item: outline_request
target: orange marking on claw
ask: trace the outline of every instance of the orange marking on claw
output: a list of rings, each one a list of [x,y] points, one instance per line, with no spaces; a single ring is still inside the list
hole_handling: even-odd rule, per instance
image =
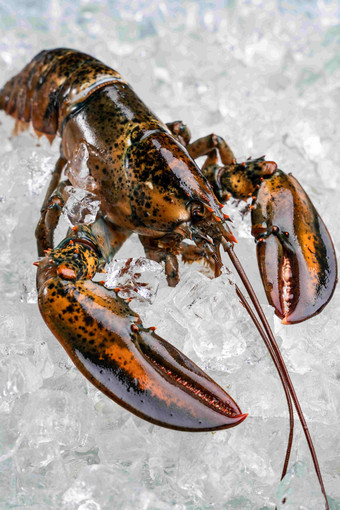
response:
[[[104,350],[104,357],[117,361],[117,359],[122,371],[129,375],[131,379],[138,381],[138,385],[141,391],[148,391],[153,396],[157,397],[160,401],[165,402],[169,407],[172,403],[179,407],[185,407],[186,403],[182,402],[180,398],[175,394],[172,395],[167,392],[158,384],[158,377],[154,378],[153,375],[153,370],[147,362],[141,363],[139,359],[134,356],[133,350],[131,351],[117,342],[112,344]],[[150,361],[158,366],[155,360]],[[159,368],[163,368],[160,365]]]
[[[69,280],[74,279],[76,279],[77,275],[74,269],[68,267],[63,264],[60,264],[57,269],[57,273],[61,278]]]

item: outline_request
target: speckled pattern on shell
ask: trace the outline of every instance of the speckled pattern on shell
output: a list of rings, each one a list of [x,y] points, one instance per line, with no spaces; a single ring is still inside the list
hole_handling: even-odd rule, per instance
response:
[[[0,92],[0,109],[4,109],[6,113],[13,116],[18,122],[27,124],[31,121],[34,129],[40,134],[50,135],[52,139],[61,128],[63,120],[76,109],[78,104],[83,102],[90,94],[109,83],[124,79],[118,73],[87,54],[69,49],[61,48],[53,50],[42,51],[16,76],[9,80]]]
[[[76,242],[55,250],[38,264],[39,308],[46,323],[81,372],[99,389],[122,406],[141,417],[159,425],[182,430],[215,430],[235,426],[246,418],[229,395],[183,354],[149,329],[142,326],[139,316],[133,312],[125,301],[99,283],[90,281],[91,274],[85,270],[78,271],[77,278],[66,279],[59,275],[60,264],[73,270],[75,258],[87,264],[89,257],[84,258],[79,248],[89,249]],[[92,257],[96,257],[93,249]]]
[[[201,252],[215,264],[215,277],[221,265],[219,247],[222,242],[232,259],[232,244],[235,240],[208,181],[180,141],[143,103],[119,74],[90,56],[74,50],[58,49],[42,52],[0,91],[0,107],[15,118],[19,128],[26,127],[30,121],[38,134],[44,134],[51,140],[58,134],[62,137],[59,173],[54,173],[50,193],[55,192],[63,167],[71,184],[92,192],[100,199],[100,207],[94,229],[102,222],[105,228],[99,227],[98,242],[92,239],[97,233],[89,233],[91,239],[67,239],[38,264],[39,306],[45,321],[82,373],[102,391],[128,409],[154,423],[183,430],[213,430],[234,426],[245,419],[235,402],[205,374],[181,353],[141,324],[139,319],[119,297],[91,279],[104,259],[109,259],[132,231],[140,234],[148,257],[164,262],[169,284],[178,282],[177,255],[182,251],[181,240],[192,237]],[[264,240],[258,242],[259,261],[268,298],[282,316],[282,270],[287,281],[291,270],[299,283],[287,285],[295,298],[287,297],[287,303],[298,299],[298,305],[288,314],[293,323],[304,319],[303,313],[317,313],[330,299],[336,280],[336,265],[333,247],[327,231],[305,193],[292,178],[276,170],[276,163],[259,160],[238,166],[226,142],[212,134],[191,144],[194,156],[207,155],[217,142],[225,166],[221,169],[214,165],[210,176],[217,191],[227,191],[237,198],[245,200],[252,193],[257,196],[253,213],[254,231],[261,230]],[[292,316],[300,306],[303,310],[296,321]]]
[[[62,136],[62,153],[70,162],[73,155],[78,153],[80,146],[85,144],[89,155],[87,163],[91,179],[91,190],[100,198],[102,214],[114,225],[150,236],[159,237],[172,230],[181,222],[190,220],[188,203],[194,200],[208,205],[220,222],[225,223],[218,204],[207,181],[185,149],[174,137],[169,130],[146,106],[118,73],[90,56],[74,50],[60,49],[40,52],[16,77],[10,80],[0,92],[0,107],[16,118],[17,122],[26,125],[31,120],[34,129],[40,134],[44,134],[51,139],[58,133]],[[68,176],[79,187],[79,181],[74,177],[78,169],[73,167]],[[229,230],[226,224],[222,233],[228,236]]]
[[[276,309],[281,311],[281,318],[286,317],[287,322],[292,323],[301,321],[317,312],[321,311],[328,302],[333,294],[337,278],[336,258],[332,241],[326,227],[305,191],[293,176],[277,170],[272,178],[264,180],[257,194],[255,206],[252,212],[253,231],[257,238],[263,239],[257,244],[258,259],[263,282],[269,302],[274,305]],[[286,302],[287,310],[285,313],[282,301],[282,291],[283,281],[282,272],[285,262],[285,258],[289,260],[291,276],[289,280],[291,299]]]

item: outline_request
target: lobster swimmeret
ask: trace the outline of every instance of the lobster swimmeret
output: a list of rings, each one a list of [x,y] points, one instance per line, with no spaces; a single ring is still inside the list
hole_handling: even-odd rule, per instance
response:
[[[132,232],[138,232],[148,258],[164,263],[168,284],[174,286],[179,281],[177,257],[181,255],[184,261],[205,260],[219,274],[222,265],[219,250],[222,245],[240,276],[258,315],[258,320],[240,290],[235,289],[267,346],[280,375],[289,405],[291,427],[282,477],[286,472],[293,435],[292,397],[307,438],[323,494],[326,498],[318,463],[305,421],[287,371],[271,331],[250,284],[233,250],[235,239],[221,210],[229,196],[245,201],[252,195],[252,232],[256,240],[259,268],[269,303],[274,306],[276,314],[287,324],[300,322],[320,312],[332,296],[337,279],[336,259],[332,242],[325,226],[304,190],[292,176],[277,169],[276,164],[261,158],[238,164],[226,142],[220,136],[210,135],[190,143],[190,131],[179,121],[165,125],[147,108],[118,73],[88,55],[69,49],[42,51],[0,91],[0,108],[15,118],[17,131],[32,125],[38,135],[45,135],[52,141],[58,133],[61,137],[61,152],[46,195],[36,233],[39,256],[45,256],[38,264],[37,281],[40,311],[46,323],[83,374],[105,394],[139,416],[159,425],[182,430],[196,431],[221,429],[237,425],[246,417],[228,394],[190,360],[149,328],[144,328],[139,318],[118,295],[91,279],[115,254]],[[54,250],[53,233],[67,197],[65,187],[70,184],[91,191],[100,201],[100,210],[94,225],[77,225]],[[208,156],[201,170],[193,160],[203,155]],[[87,176],[83,174],[83,161],[87,162]],[[194,240],[194,245],[185,244],[186,239]],[[68,180],[60,181],[63,171]]]

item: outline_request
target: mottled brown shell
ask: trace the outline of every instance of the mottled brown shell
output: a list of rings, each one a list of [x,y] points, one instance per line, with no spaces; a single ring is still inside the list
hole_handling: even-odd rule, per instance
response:
[[[246,418],[232,398],[205,373],[181,352],[155,333],[153,328],[144,328],[138,315],[133,312],[125,301],[99,283],[90,281],[99,263],[96,245],[87,244],[88,230],[85,226],[82,232],[72,234],[44,259],[38,263],[37,283],[39,308],[46,323],[80,371],[99,389],[109,397],[138,416],[159,425],[175,429],[193,431],[215,430],[234,427]]]
[[[61,48],[40,52],[20,73],[7,82],[0,92],[0,109],[4,109],[6,113],[13,116],[22,127],[30,122],[37,133],[48,135],[52,139],[62,129],[63,121],[70,115],[79,109],[84,101],[95,91],[111,83],[124,81],[120,74],[89,55],[69,49]]]
[[[296,179],[290,174],[277,170],[271,178],[264,180],[257,194],[255,206],[252,212],[253,235],[257,238],[257,253],[260,272],[268,300],[275,308],[276,314],[287,324],[300,322],[320,313],[332,297],[337,280],[337,265],[334,247],[326,226],[305,191]]]

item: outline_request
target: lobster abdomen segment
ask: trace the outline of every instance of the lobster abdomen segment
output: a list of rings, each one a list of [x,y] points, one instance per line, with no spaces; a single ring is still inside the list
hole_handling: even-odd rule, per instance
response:
[[[95,91],[111,83],[120,82],[125,83],[120,74],[89,55],[70,49],[61,48],[40,52],[20,73],[7,82],[0,92],[0,108],[13,117],[22,125],[32,122],[33,128],[40,134],[44,134],[52,138],[62,129],[63,121],[71,114],[79,109],[84,101]]]

